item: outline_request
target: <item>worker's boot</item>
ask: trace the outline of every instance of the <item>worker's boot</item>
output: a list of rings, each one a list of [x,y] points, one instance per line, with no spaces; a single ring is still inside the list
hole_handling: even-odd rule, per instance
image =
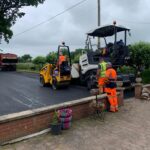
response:
[[[115,111],[118,112],[118,106],[115,106]]]
[[[116,110],[114,106],[110,106],[110,112],[116,112]]]

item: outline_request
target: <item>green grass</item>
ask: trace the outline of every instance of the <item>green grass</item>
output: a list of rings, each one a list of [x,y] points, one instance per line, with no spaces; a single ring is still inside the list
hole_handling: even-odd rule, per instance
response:
[[[17,72],[22,72],[35,73],[39,73],[39,71],[28,70],[18,69],[17,68]]]
[[[17,66],[17,71],[30,72],[38,73],[41,68],[41,66],[37,65],[32,64],[34,63],[18,63]]]

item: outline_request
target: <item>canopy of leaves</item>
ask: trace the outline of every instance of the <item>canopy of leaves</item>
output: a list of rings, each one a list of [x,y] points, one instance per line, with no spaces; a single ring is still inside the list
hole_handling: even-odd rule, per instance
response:
[[[88,51],[84,49],[79,49],[81,48],[77,49],[74,51],[72,51],[70,52],[71,58],[72,63],[78,63],[79,61],[79,57],[82,55],[83,51]],[[57,52],[50,52],[46,57],[46,62],[53,64],[56,63],[58,53],[57,55]],[[62,54],[68,56],[68,52],[65,50],[61,51],[64,53]]]
[[[80,49],[76,49],[76,50],[71,52],[71,58],[73,63],[79,63],[79,57],[83,54],[81,53],[88,51],[85,49],[78,48]]]
[[[23,63],[30,62],[32,61],[32,57],[28,54],[26,54],[20,57],[19,58],[19,62]]]
[[[46,57],[46,62],[53,64],[56,63],[57,57],[57,53],[55,52],[50,52]]]
[[[150,43],[144,42],[140,42],[136,43],[132,45],[129,47],[131,55],[131,63],[136,69],[141,70],[143,68],[150,68]]]
[[[25,6],[38,6],[38,4],[42,3],[46,0],[0,0],[0,41],[3,37],[6,42],[9,42],[9,40],[13,35],[13,33],[11,29],[12,25],[14,25],[16,21],[17,18],[20,18],[25,15],[25,13],[20,11],[20,7],[21,8]]]
[[[38,65],[41,64],[42,64],[42,65],[46,63],[46,58],[42,56],[36,56],[38,57],[34,58],[33,63]]]
[[[143,83],[148,84],[150,84],[150,69],[148,69],[144,70],[141,74]]]

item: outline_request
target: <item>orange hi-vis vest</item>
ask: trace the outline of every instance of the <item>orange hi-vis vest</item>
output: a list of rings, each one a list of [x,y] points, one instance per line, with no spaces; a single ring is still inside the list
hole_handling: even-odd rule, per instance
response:
[[[59,64],[62,64],[63,61],[66,61],[66,57],[62,55],[60,56],[59,57]]]
[[[115,80],[117,79],[117,75],[116,71],[112,68],[108,69],[106,71],[106,77],[109,78],[107,79],[111,81],[112,80],[116,81]]]

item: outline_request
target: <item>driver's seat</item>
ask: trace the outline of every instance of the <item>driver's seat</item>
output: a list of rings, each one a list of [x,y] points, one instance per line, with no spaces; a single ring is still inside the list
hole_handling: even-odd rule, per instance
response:
[[[70,75],[71,71],[70,72],[70,67],[68,63],[68,61],[63,61],[61,65],[60,66],[60,74],[61,76],[66,75]]]

